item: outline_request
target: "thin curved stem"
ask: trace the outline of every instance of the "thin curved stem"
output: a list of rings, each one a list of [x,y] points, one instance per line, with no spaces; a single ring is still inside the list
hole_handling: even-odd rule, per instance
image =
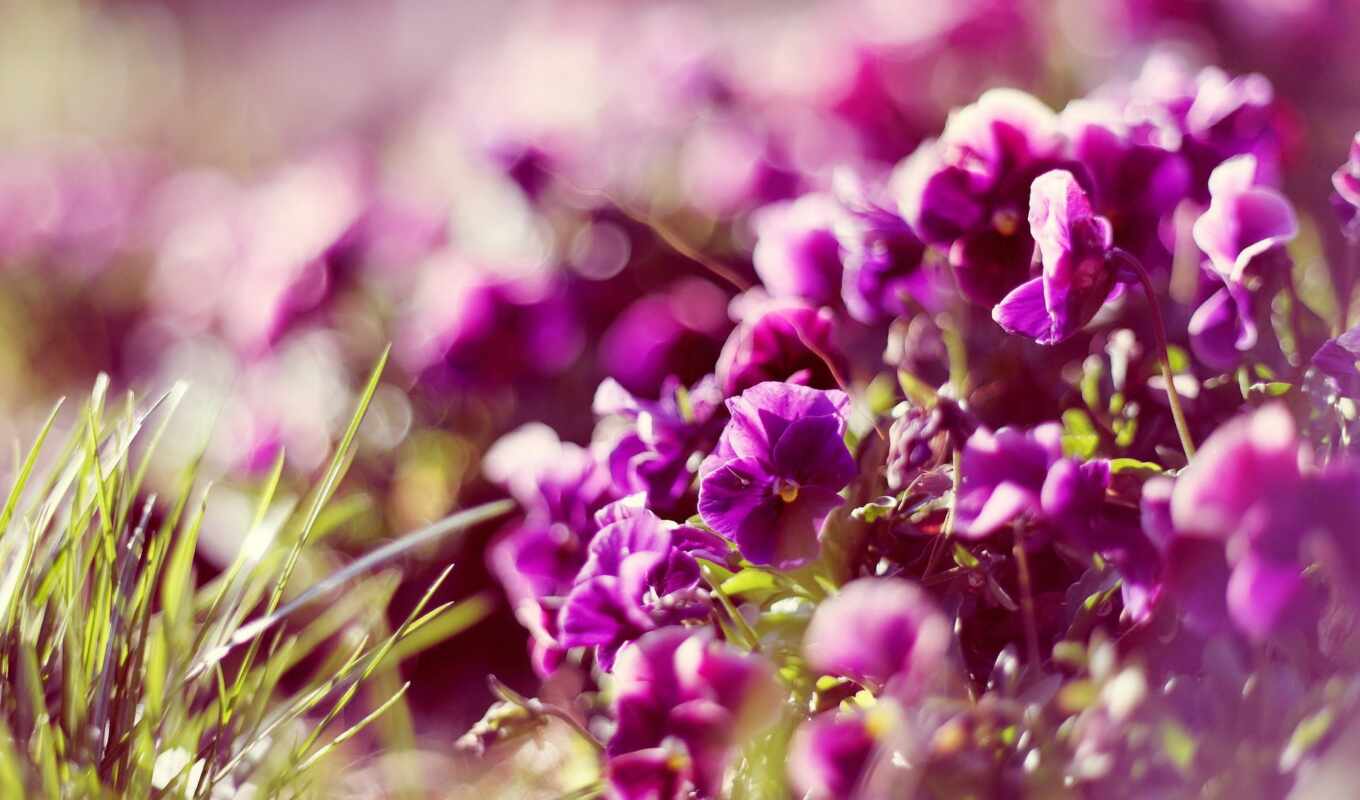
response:
[[[1162,375],[1165,382],[1171,412],[1187,462],[1194,457],[1195,446],[1183,411],[1171,368],[1168,343],[1165,325],[1150,276],[1139,260],[1125,251],[1117,249],[1112,253],[1137,276],[1144,290],[1152,313],[1153,329],[1159,351]]]
[[[1021,592],[1021,604],[1027,653],[1029,662],[1036,666],[1041,663],[1041,659],[1034,602],[1032,581],[1022,533],[1018,525],[1014,537],[1013,554],[1016,560],[1018,579]]]

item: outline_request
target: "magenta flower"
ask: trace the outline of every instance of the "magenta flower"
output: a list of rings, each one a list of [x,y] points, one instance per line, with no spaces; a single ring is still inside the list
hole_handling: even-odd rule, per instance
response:
[[[1242,282],[1248,277],[1248,269],[1256,259],[1281,247],[1297,236],[1298,224],[1291,204],[1278,191],[1259,184],[1258,163],[1254,156],[1245,155],[1230,159],[1215,169],[1209,179],[1210,203],[1208,210],[1194,222],[1193,234],[1196,244],[1208,257],[1211,268],[1226,281]]]
[[[957,507],[956,530],[963,537],[982,538],[1011,523],[1029,517],[1043,524],[1071,547],[1098,554],[1115,565],[1123,579],[1121,591],[1126,609],[1134,619],[1146,618],[1161,588],[1161,561],[1157,549],[1133,519],[1124,519],[1105,505],[1105,495],[1111,481],[1110,463],[1100,458],[1084,462],[1062,456],[1062,429],[1057,423],[1046,423],[1026,432],[1004,427],[994,433],[980,427],[965,444],[961,465],[962,479]]]
[[[1227,609],[1238,626],[1254,638],[1264,638],[1282,623],[1291,605],[1303,599],[1304,585],[1299,548],[1321,510],[1307,507],[1307,480],[1300,468],[1300,449],[1292,418],[1283,406],[1273,405],[1220,426],[1178,478],[1171,497],[1171,517],[1177,537],[1199,537],[1223,542],[1232,571],[1227,586]]]
[[[1069,142],[1068,152],[1090,178],[1092,207],[1113,224],[1113,240],[1151,271],[1168,270],[1171,264],[1170,237],[1166,235],[1167,224],[1179,203],[1188,195],[1190,187],[1190,168],[1182,154],[1154,141],[1127,122],[1127,111],[1121,103],[1083,99],[1071,102],[1061,113],[1060,120]]]
[[[841,296],[851,317],[867,324],[881,323],[908,314],[916,304],[928,310],[937,310],[941,302],[943,277],[926,264],[926,248],[902,217],[862,186],[848,173],[837,174],[837,195],[842,207],[835,229],[841,248],[845,270]]]
[[[674,541],[667,525],[649,511],[642,510],[603,527],[590,542],[587,559],[561,609],[559,642],[563,648],[597,647],[597,660],[606,671],[612,668],[617,650],[643,633],[662,627],[707,617],[710,607],[706,592],[699,588],[701,577],[697,562]]]
[[[1355,326],[1335,338],[1327,340],[1312,357],[1311,365],[1320,374],[1335,384],[1336,390],[1340,395],[1354,399],[1360,399],[1360,326]]]
[[[899,578],[862,578],[848,584],[818,607],[804,637],[803,650],[809,665],[819,673],[847,677],[864,685],[877,688],[884,687],[897,696],[909,696],[917,692],[932,678],[941,666],[950,641],[949,625],[928,595],[915,584]]]
[[[570,590],[587,556],[587,541],[598,525],[594,518],[610,498],[609,474],[588,450],[558,440],[549,428],[530,425],[502,438],[486,455],[484,467],[489,479],[506,486],[524,510],[523,519],[492,543],[487,552],[488,567],[502,583],[518,621],[530,632],[535,667],[542,675],[554,671],[564,649],[558,637],[556,603]]]
[[[800,797],[806,800],[840,800],[854,796],[882,736],[880,719],[893,713],[883,706],[868,711],[825,713],[803,723],[794,735],[787,758],[789,777]]]
[[[1360,211],[1360,133],[1357,133],[1352,141],[1348,160],[1332,173],[1332,184],[1334,191],[1333,202],[1345,230],[1353,237],[1360,234],[1356,229],[1355,222]]]
[[[962,477],[957,509],[956,530],[961,536],[983,538],[1027,513],[1038,514],[1042,511],[1041,496],[1050,468],[1062,459],[1061,425],[1048,422],[1028,432],[1006,427],[993,432],[981,427],[966,442],[961,463]]]
[[[732,396],[765,381],[783,381],[821,388],[831,388],[837,385],[835,370],[841,370],[844,358],[835,342],[835,322],[830,310],[816,308],[796,300],[763,300],[749,295],[739,299],[750,307],[743,309],[742,322],[724,344],[715,368],[716,376],[724,395]]]
[[[1088,196],[1069,171],[1053,170],[1036,178],[1031,187],[1029,211],[1029,225],[1042,259],[1042,275],[1016,287],[992,309],[993,319],[1005,330],[1034,338],[1040,344],[1052,345],[1070,337],[1087,324],[1120,287],[1109,256],[1113,243],[1113,230],[1108,220],[1093,213]]]
[[[1192,229],[1196,244],[1208,257],[1209,269],[1224,281],[1224,286],[1204,302],[1194,313],[1188,327],[1196,354],[1213,367],[1227,369],[1237,362],[1240,353],[1248,351],[1255,346],[1259,334],[1252,305],[1252,289],[1274,275],[1267,264],[1298,232],[1298,224],[1290,203],[1275,190],[1257,184],[1257,160],[1246,154],[1232,159],[1215,169],[1209,181],[1211,200],[1208,210],[1196,220]]]
[[[614,670],[616,730],[607,745],[609,783],[617,796],[626,800],[679,800],[695,792],[699,797],[716,797],[733,750],[773,721],[782,693],[768,661],[714,640],[709,630],[693,632],[672,626],[643,635],[619,654]]]
[[[1032,96],[1016,90],[998,89],[985,92],[975,104],[953,112],[940,140],[924,144],[899,167],[894,179],[903,216],[924,242],[947,249],[961,291],[970,301],[989,306],[996,304],[1011,290],[1027,279],[1034,243],[1024,223],[1032,178],[1059,165],[1062,145],[1055,114]]]
[[[744,557],[753,563],[795,566],[817,557],[819,532],[828,514],[843,502],[838,494],[858,472],[844,439],[849,397],[838,390],[820,391],[788,383],[765,382],[751,388],[727,402],[731,418],[720,439],[717,449],[702,465],[698,511],[705,523],[717,532],[735,541]]]
[[[645,493],[648,507],[664,512],[677,510],[688,496],[691,512],[693,499],[690,492],[695,476],[690,466],[692,455],[709,451],[716,443],[723,424],[723,396],[711,375],[687,390],[673,380],[667,382],[658,401],[644,401],[636,398],[611,378],[601,382],[594,397],[594,412],[600,417],[619,417],[629,421],[628,429],[614,442],[608,461],[613,481],[622,494]]]
[[[772,296],[799,298],[818,305],[832,304],[839,299],[842,276],[841,251],[834,229],[839,209],[834,199],[825,194],[808,194],[797,199],[766,206],[753,214],[752,221],[756,242],[752,258],[756,273]]]

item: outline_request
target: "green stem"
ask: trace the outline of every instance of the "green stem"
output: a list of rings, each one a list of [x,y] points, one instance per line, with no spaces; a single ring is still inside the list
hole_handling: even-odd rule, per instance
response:
[[[1024,546],[1022,534],[1017,526],[1013,551],[1017,564],[1018,579],[1021,591],[1021,603],[1027,652],[1029,662],[1037,666],[1041,661],[1033,596],[1033,590],[1027,555]]]
[[[1181,404],[1179,394],[1174,382],[1174,376],[1171,370],[1169,350],[1165,325],[1157,299],[1156,291],[1146,270],[1140,262],[1129,253],[1117,249],[1113,252],[1139,279],[1146,295],[1152,314],[1153,330],[1159,352],[1161,369],[1166,388],[1170,408],[1183,451],[1188,461],[1194,457],[1195,447]]]

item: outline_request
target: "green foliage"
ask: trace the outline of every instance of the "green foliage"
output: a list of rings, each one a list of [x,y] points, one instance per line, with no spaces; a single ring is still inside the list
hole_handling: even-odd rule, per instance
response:
[[[196,462],[186,466],[168,503],[142,486],[157,443],[184,391],[180,386],[139,410],[132,397],[115,410],[102,378],[53,454],[61,407],[55,408],[20,464],[0,518],[0,764],[0,797],[197,798],[231,796],[249,784],[256,798],[326,796],[343,770],[325,767],[371,722],[402,707],[404,688],[394,677],[398,660],[464,628],[488,612],[486,599],[425,610],[445,571],[401,625],[390,631],[383,610],[397,586],[396,575],[379,570],[402,552],[511,510],[505,501],[466,511],[390,544],[303,590],[289,579],[319,570],[316,538],[344,517],[345,500],[332,502],[354,453],[355,437],[381,373],[385,356],[375,371],[320,483],[302,503],[280,496],[281,457],[262,486],[254,517],[235,562],[210,583],[195,579],[193,557],[211,493],[196,481]],[[313,601],[324,596],[331,602],[317,610]]]

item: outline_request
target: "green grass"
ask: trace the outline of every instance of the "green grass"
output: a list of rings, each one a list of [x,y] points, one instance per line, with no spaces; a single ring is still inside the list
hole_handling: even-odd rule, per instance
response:
[[[234,563],[210,582],[196,579],[193,555],[212,491],[197,481],[197,460],[184,468],[173,497],[165,500],[148,493],[144,484],[159,439],[185,392],[181,386],[145,404],[130,398],[115,405],[102,378],[58,445],[53,443],[62,404],[53,410],[25,456],[17,457],[14,484],[0,514],[0,797],[228,797],[249,784],[258,798],[328,796],[355,754],[356,737],[381,716],[382,741],[410,741],[412,734],[396,666],[401,659],[454,635],[488,613],[485,598],[427,608],[447,569],[399,626],[390,627],[384,611],[399,582],[391,560],[410,549],[510,511],[508,501],[467,510],[392,542],[307,587],[295,586],[294,576],[316,574],[324,535],[346,520],[344,498],[334,498],[355,452],[355,438],[386,362],[379,360],[321,481],[301,500],[282,496],[282,455],[261,487],[252,524]]]

